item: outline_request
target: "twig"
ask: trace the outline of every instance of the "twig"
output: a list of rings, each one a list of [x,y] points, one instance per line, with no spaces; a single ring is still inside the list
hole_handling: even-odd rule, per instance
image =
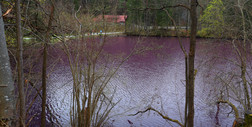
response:
[[[11,8],[6,11],[2,16],[4,17],[9,14],[12,10],[15,4],[15,2],[12,6],[11,4]]]
[[[1,84],[0,83],[0,87],[7,87],[7,85]]]
[[[79,32],[81,33],[82,29],[82,25],[77,16],[77,14],[80,10],[82,6],[79,6],[79,7],[75,14],[75,18],[80,26],[80,28]]]
[[[28,121],[26,125],[28,127],[33,119],[39,114],[37,113],[33,115]]]
[[[171,118],[162,114],[162,113],[151,107],[147,108],[146,110],[142,111],[138,111],[138,112],[134,114],[130,114],[129,116],[135,116],[140,113],[144,113],[150,110],[151,110],[159,114],[163,119],[168,120],[170,121],[178,124],[182,127],[184,127],[184,125],[177,120]]]
[[[217,104],[222,103],[226,103],[233,109],[235,114],[235,118],[238,119],[239,118],[239,114],[238,110],[235,106],[235,104],[234,106],[231,102],[224,100],[219,100],[218,99]]]

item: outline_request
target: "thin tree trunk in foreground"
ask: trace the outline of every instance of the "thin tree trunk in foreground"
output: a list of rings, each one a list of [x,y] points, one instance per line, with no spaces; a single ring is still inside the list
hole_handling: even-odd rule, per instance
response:
[[[15,112],[15,106],[14,87],[14,82],[12,78],[12,76],[9,59],[8,53],[5,36],[4,24],[2,16],[2,12],[1,5],[0,3],[0,126],[14,126]]]
[[[41,121],[41,127],[45,127],[46,115],[46,110],[45,112],[46,108],[46,77],[47,61],[47,45],[45,42],[44,46],[43,55],[43,61],[42,76],[42,106]]]
[[[16,0],[16,22],[17,34],[16,32],[17,40],[17,57],[18,79],[18,83],[19,101],[19,111],[20,115],[19,118],[20,126],[24,127],[25,125],[26,115],[25,100],[24,87],[24,83],[23,66],[23,46],[21,24],[21,19],[20,4],[20,0]]]
[[[196,1],[198,0],[191,0],[191,8],[190,12],[191,20],[191,25],[190,42],[189,60],[188,72],[189,72],[188,84],[189,82],[188,91],[188,123],[188,127],[194,127],[194,80],[195,76],[194,71],[194,64],[195,54],[196,42],[197,24],[197,13],[196,11],[198,2]]]
[[[41,127],[45,127],[46,125],[46,110],[45,112],[46,108],[46,81],[47,65],[47,48],[48,44],[50,41],[50,34],[52,23],[54,11],[54,6],[52,2],[51,5],[51,9],[48,25],[46,35],[46,41],[44,45],[43,56],[43,60],[42,77],[42,105],[41,122]]]
[[[246,44],[247,39],[246,24],[245,19],[246,19],[244,14],[243,11],[243,6],[245,5],[242,5],[240,0],[238,0],[238,6],[240,10],[242,18],[243,35],[243,42],[242,46],[244,51],[243,54],[242,52],[240,57],[241,63],[241,76],[243,85],[245,90],[244,89],[245,93],[245,96],[247,100],[246,104],[247,108],[247,110],[251,110],[250,99],[249,91],[248,89],[246,76],[247,68],[246,61],[247,63],[247,55],[246,57],[247,53]]]

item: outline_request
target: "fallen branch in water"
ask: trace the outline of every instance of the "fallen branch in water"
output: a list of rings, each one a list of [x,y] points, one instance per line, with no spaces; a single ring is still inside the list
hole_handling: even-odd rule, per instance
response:
[[[184,125],[177,120],[175,120],[169,117],[162,114],[162,113],[155,109],[151,107],[147,108],[146,110],[142,111],[138,111],[138,112],[134,114],[130,114],[129,116],[135,116],[140,113],[144,113],[151,110],[159,114],[163,119],[168,120],[170,121],[178,124],[182,127],[184,127]]]

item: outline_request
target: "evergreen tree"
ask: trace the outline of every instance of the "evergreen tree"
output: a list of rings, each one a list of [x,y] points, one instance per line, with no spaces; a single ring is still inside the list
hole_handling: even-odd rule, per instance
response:
[[[204,10],[204,14],[201,16],[199,20],[201,23],[202,28],[200,32],[199,30],[199,34],[200,36],[211,37],[218,37],[222,35],[223,31],[222,26],[223,28],[224,24],[223,12],[225,8],[224,8],[222,0],[212,0],[208,5],[206,9]]]

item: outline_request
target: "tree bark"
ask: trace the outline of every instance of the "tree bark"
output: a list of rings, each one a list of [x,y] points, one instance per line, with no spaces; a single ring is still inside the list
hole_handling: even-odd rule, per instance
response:
[[[196,1],[198,0],[191,0],[191,7],[190,11],[191,21],[191,25],[190,42],[189,60],[188,72],[189,72],[188,84],[189,82],[188,91],[188,123],[188,127],[193,127],[194,125],[194,64],[195,54],[196,42],[197,24],[197,10],[196,12],[198,2]]]
[[[186,19],[187,17],[186,22],[186,32],[188,32],[189,28],[188,29],[190,20],[190,15],[189,14],[190,10],[187,10],[187,14]],[[187,4],[189,7],[190,1],[190,0],[187,0]]]
[[[45,127],[46,125],[46,110],[45,112],[46,108],[46,91],[47,83],[46,85],[47,77],[46,75],[47,71],[47,50],[48,44],[50,41],[50,34],[52,23],[54,11],[54,4],[52,0],[51,6],[51,10],[48,24],[47,28],[46,37],[45,35],[46,41],[44,44],[43,57],[42,77],[42,105],[41,122],[41,127]]]
[[[125,8],[124,12],[124,16],[127,15],[127,0],[124,0],[124,10]],[[123,17],[125,18],[125,21],[124,28],[125,26],[124,30],[125,28],[124,33],[127,33],[127,17]],[[251,44],[251,46],[252,46],[252,45]],[[251,47],[251,49],[252,49],[252,48]]]
[[[46,108],[46,78],[47,62],[47,45],[45,42],[44,46],[43,55],[43,61],[42,76],[42,106],[41,121],[41,127],[45,127],[46,117],[46,110],[45,112]]]
[[[15,105],[14,86],[14,82],[12,76],[9,59],[8,52],[7,48],[5,35],[4,24],[2,14],[1,3],[0,6],[0,126],[14,126],[15,112]]]
[[[23,65],[23,43],[22,39],[23,39],[22,35],[21,24],[21,19],[20,4],[20,0],[16,0],[16,25],[17,31],[16,35],[17,39],[17,59],[18,77],[18,83],[19,101],[19,114],[20,114],[19,118],[20,126],[25,126],[26,114],[25,102],[24,85]]]
[[[247,100],[246,104],[247,108],[247,110],[251,110],[250,99],[249,91],[248,89],[246,77],[246,71],[247,67],[246,66],[247,58],[246,54],[247,55],[246,45],[247,37],[246,27],[245,16],[243,12],[243,6],[245,5],[242,5],[240,0],[238,0],[238,6],[240,10],[242,18],[243,35],[243,42],[242,47],[244,51],[242,52],[241,53],[240,59],[241,61],[241,76],[244,88],[246,100]]]

